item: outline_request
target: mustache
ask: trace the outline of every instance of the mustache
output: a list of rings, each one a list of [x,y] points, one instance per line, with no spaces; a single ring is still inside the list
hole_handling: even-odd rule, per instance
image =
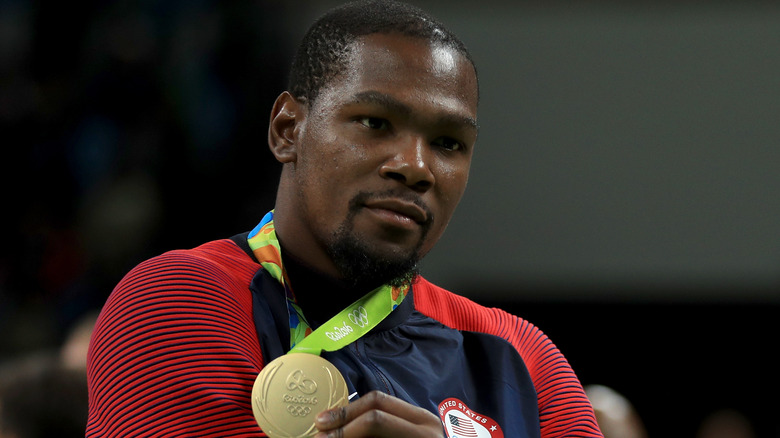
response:
[[[412,203],[423,210],[426,214],[426,220],[421,224],[425,227],[430,227],[434,220],[434,215],[431,210],[419,195],[405,191],[401,191],[391,189],[383,191],[377,192],[361,191],[352,198],[349,203],[349,215],[354,216],[369,200],[397,199]]]

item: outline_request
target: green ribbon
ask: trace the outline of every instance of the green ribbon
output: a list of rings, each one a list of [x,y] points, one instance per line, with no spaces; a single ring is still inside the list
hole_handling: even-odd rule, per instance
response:
[[[290,352],[301,352],[319,355],[323,351],[335,351],[355,341],[368,332],[392,312],[395,308],[387,295],[389,291],[384,288],[380,287],[361,298],[337,314],[294,346]]]
[[[280,246],[276,236],[273,220],[273,211],[270,211],[263,219],[249,234],[247,241],[257,260],[284,287],[287,299],[291,334],[291,352],[301,352],[319,355],[323,351],[335,351],[348,345],[367,333],[384,319],[403,301],[409,290],[409,285],[399,288],[385,284],[368,293],[331,318],[316,330],[312,331],[295,299],[282,263]]]

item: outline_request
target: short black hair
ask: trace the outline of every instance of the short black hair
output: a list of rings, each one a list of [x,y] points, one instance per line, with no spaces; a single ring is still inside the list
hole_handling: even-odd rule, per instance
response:
[[[369,0],[349,3],[332,10],[321,17],[309,28],[297,50],[289,75],[288,90],[296,99],[303,100],[311,104],[325,85],[346,68],[351,45],[358,37],[378,33],[397,33],[407,36],[424,39],[456,50],[467,58],[476,71],[476,67],[466,47],[461,40],[431,16],[417,7],[401,2],[385,0]]]

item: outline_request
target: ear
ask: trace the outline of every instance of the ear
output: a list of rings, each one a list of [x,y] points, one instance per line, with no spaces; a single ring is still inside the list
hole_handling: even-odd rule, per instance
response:
[[[288,92],[286,91],[278,96],[273,106],[270,118],[268,138],[269,148],[279,162],[284,163],[296,162],[297,157],[297,149],[299,137],[307,109],[305,103],[299,101]]]

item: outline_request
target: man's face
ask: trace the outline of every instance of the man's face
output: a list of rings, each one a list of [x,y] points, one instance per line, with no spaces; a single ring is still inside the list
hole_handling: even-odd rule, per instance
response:
[[[331,258],[357,244],[356,251],[383,264],[402,263],[418,259],[430,250],[443,233],[465,189],[474,145],[476,140],[477,82],[475,72],[469,61],[455,50],[420,39],[391,34],[372,34],[358,39],[354,44],[348,68],[321,91],[298,125],[298,140],[292,180],[297,193],[297,225],[279,238],[310,240],[309,251],[325,251]]]

